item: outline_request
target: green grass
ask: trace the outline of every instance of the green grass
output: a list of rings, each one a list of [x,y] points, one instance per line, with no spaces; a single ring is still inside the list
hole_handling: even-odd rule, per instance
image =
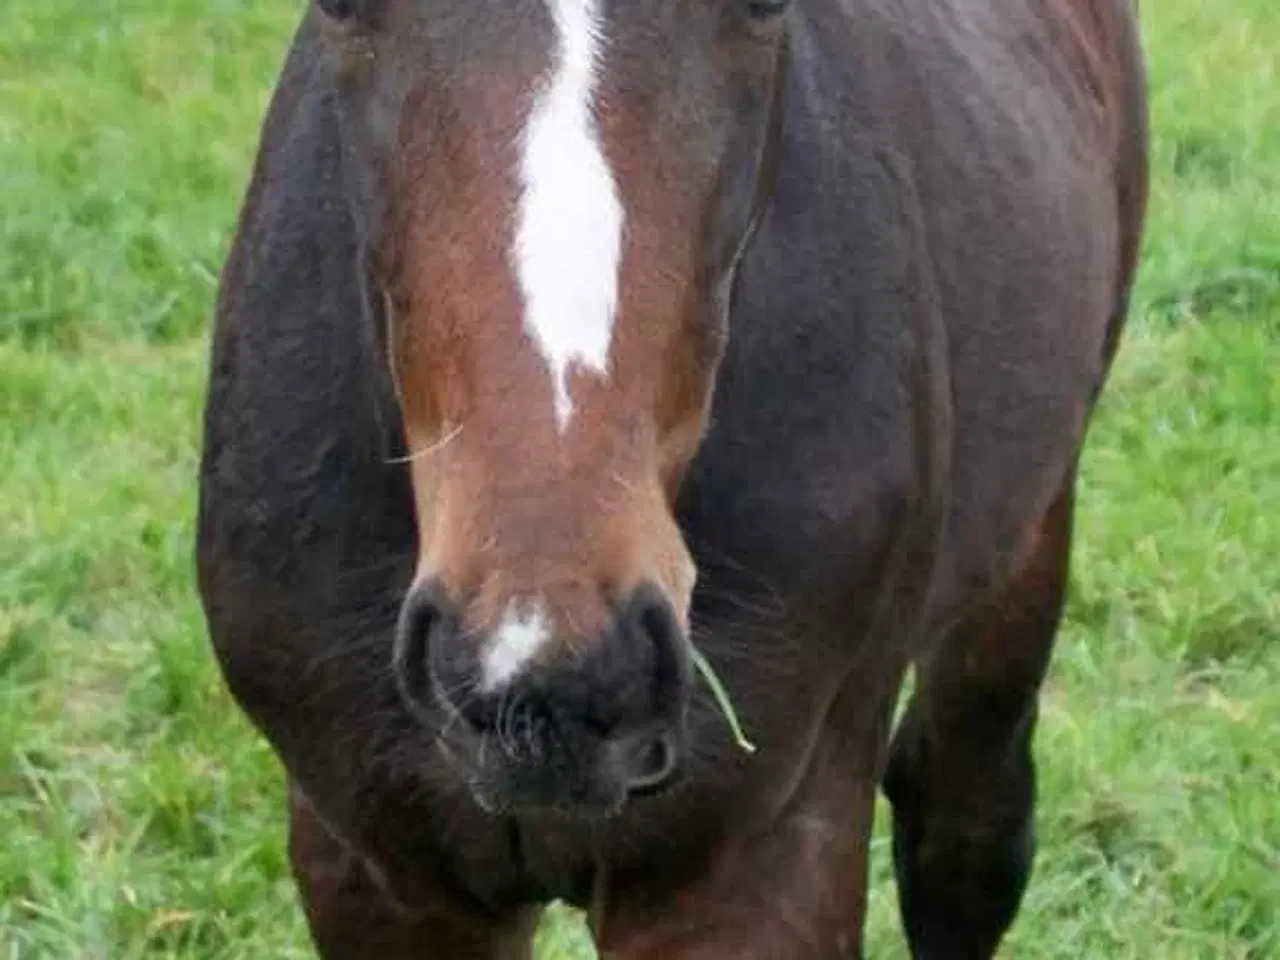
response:
[[[265,99],[299,3],[271,0],[48,0],[0,4],[0,958],[304,958],[310,955],[283,854],[280,773],[222,690],[204,640],[190,563],[196,444],[209,306]],[[1280,958],[1280,426],[1280,13],[1272,0],[1165,0],[1144,3],[1156,135],[1152,212],[1136,314],[1087,450],[1069,618],[1046,697],[1042,733],[1042,852],[1033,886],[1004,953],[1011,958]],[[869,956],[903,958],[881,817],[874,853]],[[543,960],[575,956],[576,926],[563,918],[546,927]]]

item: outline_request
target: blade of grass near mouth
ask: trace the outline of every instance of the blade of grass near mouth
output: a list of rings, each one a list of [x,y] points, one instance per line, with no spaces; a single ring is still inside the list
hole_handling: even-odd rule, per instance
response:
[[[726,690],[712,667],[700,650],[691,645],[695,665],[711,689],[740,749],[749,754],[756,753],[756,747],[745,735],[729,696]]]

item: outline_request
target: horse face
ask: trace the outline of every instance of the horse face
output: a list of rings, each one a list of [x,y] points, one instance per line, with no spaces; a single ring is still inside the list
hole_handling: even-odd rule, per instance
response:
[[[691,680],[686,632],[695,570],[672,513],[672,498],[701,438],[723,340],[733,271],[759,206],[776,121],[785,41],[785,2],[751,0],[317,0],[352,204],[365,247],[372,297],[385,314],[385,341],[411,458],[420,548],[417,578],[402,611],[394,664],[406,698],[468,774],[478,797],[489,806],[552,805],[583,811],[615,811],[631,791],[661,785],[679,766]]]

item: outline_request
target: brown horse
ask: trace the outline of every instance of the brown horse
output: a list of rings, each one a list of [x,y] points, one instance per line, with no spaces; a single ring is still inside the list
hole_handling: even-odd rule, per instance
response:
[[[1077,460],[1124,323],[1146,211],[1145,78],[1133,9],[1121,0],[313,0],[283,69],[220,290],[206,418],[198,549],[201,590],[214,646],[230,690],[279,755],[291,781],[292,858],[316,945],[324,959],[526,958],[542,905],[559,898],[586,909],[601,955],[614,959],[860,957],[874,794],[882,781],[894,811],[894,854],[906,932],[915,958],[990,958],[1016,913],[1034,858],[1034,716],[1064,600]],[[697,661],[701,653],[724,684],[755,751],[739,744]],[[915,695],[891,739],[895,698],[914,665]]]

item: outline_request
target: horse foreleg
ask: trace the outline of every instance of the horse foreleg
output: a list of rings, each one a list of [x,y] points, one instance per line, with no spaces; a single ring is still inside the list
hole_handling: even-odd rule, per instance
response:
[[[398,902],[374,874],[370,865],[330,831],[304,796],[294,790],[290,805],[290,857],[314,944],[322,960],[530,960],[538,916],[535,910],[504,918],[482,917],[467,913],[455,905],[413,903],[412,907]]]
[[[652,891],[628,897],[624,890],[612,900],[596,937],[602,960],[855,960],[861,958],[867,893],[868,854],[879,765],[886,744],[888,722],[896,685],[876,681],[867,686],[854,681],[841,695],[808,764],[806,776],[783,811],[766,828],[732,837],[693,882],[655,896]]]
[[[1000,596],[958,626],[919,668],[918,686],[895,738],[884,786],[894,810],[893,846],[902,917],[913,956],[919,960],[989,960],[1019,909],[1034,859],[1035,773],[1031,748],[1039,695],[1061,618],[1068,573],[1074,489],[1069,481],[1045,517],[1030,558]]]

